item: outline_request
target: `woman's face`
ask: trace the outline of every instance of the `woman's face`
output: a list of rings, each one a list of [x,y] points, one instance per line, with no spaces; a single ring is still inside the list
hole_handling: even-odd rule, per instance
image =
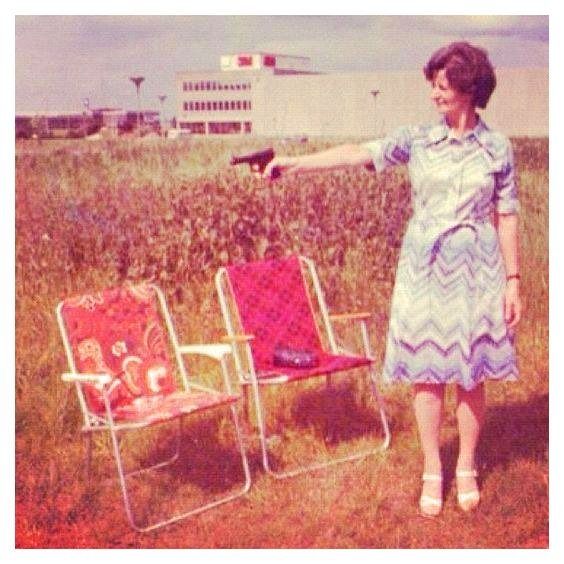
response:
[[[440,114],[453,116],[458,115],[464,111],[472,110],[471,98],[471,94],[463,94],[451,87],[444,69],[440,69],[435,75],[432,81],[432,89],[431,98],[435,104]]]

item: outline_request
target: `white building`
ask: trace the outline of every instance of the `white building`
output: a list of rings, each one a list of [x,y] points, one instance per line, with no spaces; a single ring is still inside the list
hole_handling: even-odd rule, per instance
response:
[[[378,137],[401,125],[421,123],[438,119],[429,97],[430,89],[421,71],[389,71],[322,74],[312,71],[309,58],[258,52],[221,56],[219,71],[182,72],[177,74],[177,126],[194,134],[211,135],[235,134],[279,137],[324,136]],[[498,85],[483,116],[488,124],[511,136],[548,136],[548,68],[504,68],[496,70]]]

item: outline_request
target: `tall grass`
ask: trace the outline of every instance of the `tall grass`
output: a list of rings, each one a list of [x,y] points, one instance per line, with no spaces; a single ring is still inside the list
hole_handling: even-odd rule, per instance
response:
[[[448,477],[446,509],[433,523],[415,516],[421,467],[408,387],[397,386],[386,389],[394,439],[388,454],[285,481],[273,481],[260,470],[257,446],[250,444],[254,486],[244,500],[147,536],[134,535],[126,524],[116,486],[90,487],[83,478],[79,412],[72,387],[60,382],[59,374],[67,368],[53,312],[61,298],[132,280],[153,280],[166,292],[182,343],[214,341],[224,333],[212,280],[217,267],[233,262],[298,252],[315,260],[331,311],[369,310],[374,313],[371,325],[372,346],[381,365],[390,297],[401,238],[410,212],[408,179],[402,168],[376,176],[364,171],[348,171],[288,179],[271,184],[252,178],[246,170],[225,167],[231,153],[262,147],[261,141],[117,140],[17,144],[16,157],[16,546],[325,547],[413,547],[436,546],[497,547],[546,546],[548,541],[547,448],[548,378],[548,139],[515,139],[520,184],[524,315],[517,337],[521,380],[515,384],[492,384],[487,388],[490,406],[479,453],[484,502],[472,518],[457,512],[451,481],[457,446],[450,394],[442,441]],[[282,405],[280,419],[270,421],[277,431],[297,436],[292,450],[279,452],[280,461],[326,452],[319,421],[328,398],[310,388]],[[195,442],[206,440],[209,446],[222,442],[223,418],[188,425],[184,439],[189,454],[196,455]],[[220,489],[216,476],[185,469],[162,479],[172,480],[182,494]],[[328,140],[301,144],[274,142],[274,148],[291,155],[328,146]],[[214,447],[206,462],[213,467],[232,464],[226,447]],[[336,448],[346,450],[374,437],[360,433],[343,439]],[[191,370],[213,373],[211,365],[190,365]],[[168,488],[166,484],[144,492],[154,496]],[[103,473],[111,461],[101,460],[94,469]],[[141,448],[138,456],[151,458],[155,452]],[[347,407],[348,388],[338,390]],[[273,391],[269,403],[281,401]],[[355,423],[345,414],[344,426]]]

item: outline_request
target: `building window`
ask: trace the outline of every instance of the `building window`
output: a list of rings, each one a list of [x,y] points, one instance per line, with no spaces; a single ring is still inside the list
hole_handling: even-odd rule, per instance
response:
[[[240,134],[242,129],[240,122],[208,122],[208,132],[211,134]]]
[[[206,102],[206,109],[207,111],[211,111],[212,107],[212,105],[210,101]]]
[[[219,110],[223,110],[223,103],[224,102],[220,101],[218,103],[218,108]]]
[[[226,101],[224,103],[224,110],[229,110],[229,103],[230,102]]]
[[[239,99],[236,103],[236,108],[237,110],[241,110],[242,104],[241,106],[241,102]]]
[[[198,83],[194,83],[194,90],[197,90],[195,91],[199,90],[199,85]]]
[[[242,102],[242,109],[245,110],[247,109],[247,102],[248,101],[244,100]]]
[[[180,129],[188,131],[193,134],[205,134],[205,122],[179,122]]]
[[[250,134],[252,131],[252,122],[247,121],[245,122],[244,123],[244,133],[246,134]]]
[[[212,108],[215,112],[218,109],[217,106],[218,105],[216,101],[213,101],[212,104]]]
[[[236,85],[236,89],[239,90],[241,89],[241,86],[238,82]]]
[[[217,88],[217,83],[218,82],[214,81],[212,83],[212,90],[216,90]]]
[[[267,67],[275,67],[276,65],[276,56],[266,55],[263,59],[263,65]]]
[[[189,110],[192,111],[194,110],[194,104],[191,100],[189,103]]]
[[[250,110],[252,109],[251,102],[249,99],[248,104],[248,109]]]
[[[195,111],[199,111],[200,110],[200,106],[199,102],[195,102],[194,105],[194,107]]]
[[[209,80],[206,84],[206,90],[211,90],[211,84]]]

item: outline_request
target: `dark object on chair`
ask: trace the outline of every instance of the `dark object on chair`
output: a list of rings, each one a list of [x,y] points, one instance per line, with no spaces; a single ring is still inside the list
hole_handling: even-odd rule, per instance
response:
[[[318,355],[313,351],[298,349],[279,344],[275,348],[273,354],[273,362],[275,366],[298,368],[311,368],[317,366],[319,363]]]

